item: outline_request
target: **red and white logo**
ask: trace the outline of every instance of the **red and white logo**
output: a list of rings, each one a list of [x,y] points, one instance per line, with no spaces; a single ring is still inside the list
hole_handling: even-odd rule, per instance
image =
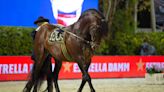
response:
[[[63,26],[68,26],[72,24],[77,21],[81,14],[82,9],[82,5],[84,0],[50,0],[51,2],[53,13],[53,14],[55,18],[56,20],[57,18],[57,23],[60,24],[65,25]],[[59,12],[64,12],[60,14]],[[75,14],[72,13],[76,12],[75,13]]]

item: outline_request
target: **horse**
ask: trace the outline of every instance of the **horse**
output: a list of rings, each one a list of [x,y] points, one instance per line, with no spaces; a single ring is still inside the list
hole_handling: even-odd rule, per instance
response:
[[[86,82],[88,82],[91,92],[95,92],[95,90],[92,84],[91,78],[88,72],[88,69],[91,63],[91,59],[93,55],[95,50],[99,45],[101,41],[106,35],[108,31],[107,20],[106,22],[105,18],[102,13],[95,9],[89,9],[85,11],[84,11],[78,20],[78,21],[71,25],[66,27],[62,27],[55,25],[50,24],[46,24],[40,27],[39,31],[37,32],[34,44],[34,53],[36,57],[37,62],[35,63],[35,67],[32,71],[31,77],[32,83],[27,83],[24,89],[27,89],[23,92],[30,92],[33,84],[34,86],[33,92],[37,92],[38,90],[38,84],[41,80],[39,79],[41,74],[40,74],[43,67],[46,62],[44,62],[45,59],[47,54],[50,53],[55,61],[55,67],[53,73],[52,72],[54,84],[56,92],[60,92],[59,86],[58,83],[58,78],[59,72],[64,61],[71,62],[76,62],[78,65],[82,73],[82,81],[79,88],[78,87],[78,92],[82,92],[82,90]],[[49,86],[48,92],[53,92],[52,87],[50,83],[50,88]],[[56,31],[54,33],[55,28],[58,32],[57,35],[54,35]],[[53,38],[51,37],[56,37],[57,39]]]

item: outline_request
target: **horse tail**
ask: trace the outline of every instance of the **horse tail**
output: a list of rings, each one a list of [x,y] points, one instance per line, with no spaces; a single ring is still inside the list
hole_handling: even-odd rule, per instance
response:
[[[35,61],[32,68],[30,75],[28,77],[28,81],[24,89],[23,88],[23,92],[28,92],[33,88],[31,87],[36,86],[38,90],[40,88],[42,83],[43,83],[43,79],[44,80],[46,75],[51,76],[47,78],[49,78],[49,83],[48,87],[50,85],[52,78],[52,71],[51,58],[49,54],[44,61],[43,66],[42,66],[40,71],[38,75],[38,78],[35,77],[36,73],[35,75],[36,72],[35,71],[37,67],[36,68],[37,64],[37,63],[36,59]]]
[[[47,78],[50,78],[46,80],[49,82],[48,85],[48,86],[52,85],[50,84],[52,81],[52,68],[51,59],[51,55],[47,53],[42,57],[45,57],[41,59],[43,59],[42,63],[44,63],[40,66],[42,67],[38,67],[39,65],[38,61],[35,61],[31,72],[30,76],[29,76],[31,81],[35,84],[33,84],[35,88],[36,85],[38,90],[39,88],[40,90],[41,85],[42,85],[44,80]],[[38,70],[37,72],[35,71]],[[32,84],[31,85],[32,87]]]
[[[51,58],[50,54],[46,54],[46,58],[45,59],[42,67],[41,68],[40,73],[39,71],[38,82],[38,88],[40,88],[44,80],[47,78],[52,78],[52,70]],[[51,77],[47,77],[50,76],[51,76]],[[53,79],[49,79],[51,80]],[[48,84],[48,86],[49,86],[49,85]]]

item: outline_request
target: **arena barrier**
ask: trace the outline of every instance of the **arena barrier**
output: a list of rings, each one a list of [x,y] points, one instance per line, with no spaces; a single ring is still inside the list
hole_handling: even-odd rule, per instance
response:
[[[92,58],[92,62],[89,69],[89,72],[92,78],[120,78],[145,77],[146,68],[151,67],[154,65],[164,69],[164,56],[95,56]],[[0,56],[0,81],[2,81],[27,80],[28,78],[29,73],[32,68],[33,62],[30,56]],[[59,75],[59,79],[77,79],[81,78],[81,73],[78,67],[77,63],[63,62],[61,70]],[[54,61],[52,61],[53,63],[53,69],[55,66]]]

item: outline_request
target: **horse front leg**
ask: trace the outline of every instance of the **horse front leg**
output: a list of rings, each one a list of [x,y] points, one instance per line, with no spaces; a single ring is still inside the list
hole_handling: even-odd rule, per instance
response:
[[[88,73],[88,69],[90,65],[91,62],[90,61],[85,64],[85,65],[79,62],[78,64],[80,69],[81,70],[83,75],[82,76],[82,81],[80,86],[78,90],[78,92],[82,92],[82,90],[86,82],[88,82],[91,90],[91,92],[95,92],[95,89],[94,89],[92,84],[90,75]]]
[[[89,85],[91,92],[95,92],[95,90],[92,84],[90,74],[89,76],[88,69],[91,63],[91,59],[90,58],[85,67],[85,69],[88,75],[88,80],[87,81]]]
[[[58,78],[59,72],[61,68],[62,64],[62,61],[55,59],[55,67],[53,75],[54,73],[54,83],[56,91],[56,92],[60,92],[59,86],[58,83]]]
[[[80,86],[78,90],[78,92],[82,92],[82,90],[87,80],[86,81],[85,77],[82,77],[82,81]],[[86,65],[85,70],[88,71],[88,67]],[[83,74],[83,76],[84,76],[84,75]]]

